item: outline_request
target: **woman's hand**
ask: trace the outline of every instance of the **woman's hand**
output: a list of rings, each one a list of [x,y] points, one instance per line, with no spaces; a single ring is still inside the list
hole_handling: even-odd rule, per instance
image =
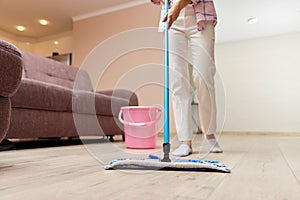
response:
[[[164,0],[151,0],[152,2],[156,4],[161,3],[159,4],[163,5],[165,4]],[[170,2],[170,0],[169,0],[169,4]]]
[[[177,19],[179,15],[181,10],[188,5],[191,1],[192,0],[178,0],[171,8],[168,13],[164,16],[163,21],[164,23],[167,19],[168,21],[168,29],[172,26],[173,22]],[[160,0],[162,1],[164,0]]]

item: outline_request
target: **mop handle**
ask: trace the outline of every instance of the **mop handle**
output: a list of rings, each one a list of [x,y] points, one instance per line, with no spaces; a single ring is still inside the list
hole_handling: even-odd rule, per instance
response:
[[[164,122],[164,143],[167,144],[169,143],[170,139],[169,111],[169,67],[169,49],[168,30],[168,20],[166,20],[164,24],[164,68]],[[169,13],[168,12],[169,4],[168,0],[165,0],[165,14]]]

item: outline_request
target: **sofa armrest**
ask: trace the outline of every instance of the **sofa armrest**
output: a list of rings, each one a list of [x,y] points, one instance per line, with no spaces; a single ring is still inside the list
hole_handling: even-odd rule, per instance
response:
[[[13,95],[17,90],[20,84],[22,75],[23,63],[22,57],[20,51],[13,45],[9,43],[2,40],[0,40],[0,80],[1,78],[0,85],[0,95],[4,97],[9,97]]]
[[[133,92],[128,90],[122,89],[114,89],[116,90],[111,90],[97,91],[97,93],[104,94],[110,96],[114,96],[119,98],[128,99],[129,101],[129,105],[132,106],[137,106],[138,104],[138,98],[136,94],[136,93]]]

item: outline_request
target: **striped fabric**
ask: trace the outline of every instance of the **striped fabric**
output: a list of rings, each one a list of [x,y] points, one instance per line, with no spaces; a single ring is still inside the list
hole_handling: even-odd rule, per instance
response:
[[[197,21],[198,25],[198,30],[202,30],[204,29],[204,25],[206,21],[212,21],[216,26],[217,20],[217,16],[213,0],[192,0],[194,8]]]
[[[205,22],[213,22],[215,26],[217,23],[217,16],[216,11],[213,0],[191,0],[191,4],[193,4],[194,9],[199,31],[204,30],[204,26]],[[161,20],[164,15],[164,13],[163,15],[164,10],[162,7]],[[155,3],[151,0],[151,2],[157,5],[160,5],[160,3]],[[163,25],[161,21],[159,27],[163,27]],[[171,0],[169,5],[172,5],[172,1]],[[173,0],[175,1],[177,0]]]

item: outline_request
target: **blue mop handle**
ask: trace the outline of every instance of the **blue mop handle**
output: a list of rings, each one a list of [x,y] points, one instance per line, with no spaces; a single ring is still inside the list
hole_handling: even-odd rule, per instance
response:
[[[169,143],[170,139],[170,135],[169,108],[169,64],[169,49],[168,30],[168,20],[166,20],[164,24],[164,29],[165,27],[164,34],[164,119],[164,142],[165,144]],[[169,4],[168,0],[165,0],[165,14],[168,14]]]

